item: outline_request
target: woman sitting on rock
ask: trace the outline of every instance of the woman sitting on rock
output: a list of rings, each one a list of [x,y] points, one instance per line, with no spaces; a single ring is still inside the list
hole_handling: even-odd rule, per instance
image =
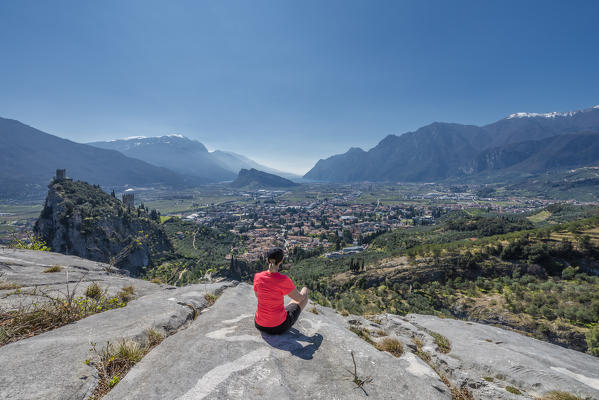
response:
[[[283,261],[284,253],[281,248],[276,247],[270,250],[267,254],[268,270],[261,272],[255,274],[253,286],[258,302],[257,310],[255,316],[255,324],[256,328],[263,332],[271,334],[282,334],[289,330],[299,317],[300,313],[305,307],[308,301],[308,289],[304,286],[299,293],[291,279],[287,276],[279,273],[278,271]],[[284,308],[284,295],[288,295],[291,299],[290,303]]]

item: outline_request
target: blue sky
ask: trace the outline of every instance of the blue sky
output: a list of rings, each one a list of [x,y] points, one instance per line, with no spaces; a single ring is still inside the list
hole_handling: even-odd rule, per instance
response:
[[[82,142],[139,135],[150,136],[178,133],[200,140],[209,148],[236,151],[268,165],[292,172],[305,172],[318,160],[357,146],[368,149],[388,134],[400,134],[435,121],[487,124],[516,111],[539,112],[576,110],[599,104],[599,1],[310,1],[32,1],[0,1],[0,117],[13,118],[53,134]]]

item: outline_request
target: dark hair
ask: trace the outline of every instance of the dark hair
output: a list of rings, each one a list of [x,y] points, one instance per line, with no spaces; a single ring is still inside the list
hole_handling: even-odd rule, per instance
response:
[[[283,260],[284,256],[284,250],[279,247],[274,247],[268,251],[266,256],[267,260],[274,260],[276,265],[277,264],[278,264]]]

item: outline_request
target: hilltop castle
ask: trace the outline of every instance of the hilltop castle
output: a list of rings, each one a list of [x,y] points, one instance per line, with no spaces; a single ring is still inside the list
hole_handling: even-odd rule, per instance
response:
[[[67,178],[66,173],[66,169],[56,169],[56,173],[54,179],[54,181],[60,182],[61,181],[70,180],[70,178]]]

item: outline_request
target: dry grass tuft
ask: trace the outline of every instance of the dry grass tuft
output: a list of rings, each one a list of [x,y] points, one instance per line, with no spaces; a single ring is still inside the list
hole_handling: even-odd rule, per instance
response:
[[[378,343],[376,347],[381,351],[385,351],[391,354],[396,357],[400,357],[404,351],[403,344],[399,340],[392,338],[387,337],[383,339]]]
[[[63,267],[59,265],[55,265],[50,267],[49,267],[43,270],[45,271],[42,272],[47,273],[54,273],[61,272],[63,268]]]
[[[428,364],[431,360],[431,356],[430,355],[427,351],[423,350],[424,342],[423,344],[422,340],[416,337],[412,337],[412,341],[416,348],[416,350],[415,354],[425,362]]]
[[[127,302],[131,301],[135,296],[135,290],[134,286],[130,285],[124,287],[119,291],[117,295],[122,301]]]
[[[149,348],[150,347],[154,347],[161,343],[164,339],[164,336],[158,331],[152,328],[149,329],[145,331],[147,338]]]
[[[0,290],[8,290],[17,289],[21,287],[22,286],[16,283],[5,281],[0,281]]]
[[[309,311],[316,315],[320,314],[319,313],[317,309],[315,308],[317,307],[312,307]]]
[[[445,378],[444,383],[449,387],[452,394],[452,400],[474,400],[474,397],[470,390],[465,387],[462,387],[458,388],[454,386]]]
[[[149,281],[152,283],[158,284],[162,284],[163,283],[161,279],[162,278],[156,277],[154,278],[153,278]]]
[[[142,343],[128,339],[121,340],[115,344],[108,342],[105,347],[100,350],[96,350],[96,345],[92,344],[91,350],[93,354],[91,359],[86,360],[86,364],[90,364],[95,366],[98,372],[100,379],[94,392],[87,400],[99,400],[109,392],[114,386],[120,382],[131,368],[138,362],[151,350],[163,341],[164,337],[161,333],[153,329],[149,329],[145,331],[146,335],[146,341]]]
[[[537,400],[585,400],[584,398],[571,394],[567,392],[559,391],[551,391],[546,393],[540,398],[535,399]]]
[[[33,303],[24,302],[15,310],[5,311],[0,308],[0,346],[49,331],[86,317],[93,314],[116,308],[123,307],[127,304],[117,297],[109,298],[102,291],[98,298],[80,297],[75,297],[76,286],[70,289],[67,287],[66,292],[49,292],[36,288],[30,292],[19,292],[14,295],[42,297],[42,301],[37,301]]]
[[[101,298],[104,293],[100,287],[96,282],[92,283],[93,284],[88,285],[84,293],[87,298],[93,299],[97,300]]]

